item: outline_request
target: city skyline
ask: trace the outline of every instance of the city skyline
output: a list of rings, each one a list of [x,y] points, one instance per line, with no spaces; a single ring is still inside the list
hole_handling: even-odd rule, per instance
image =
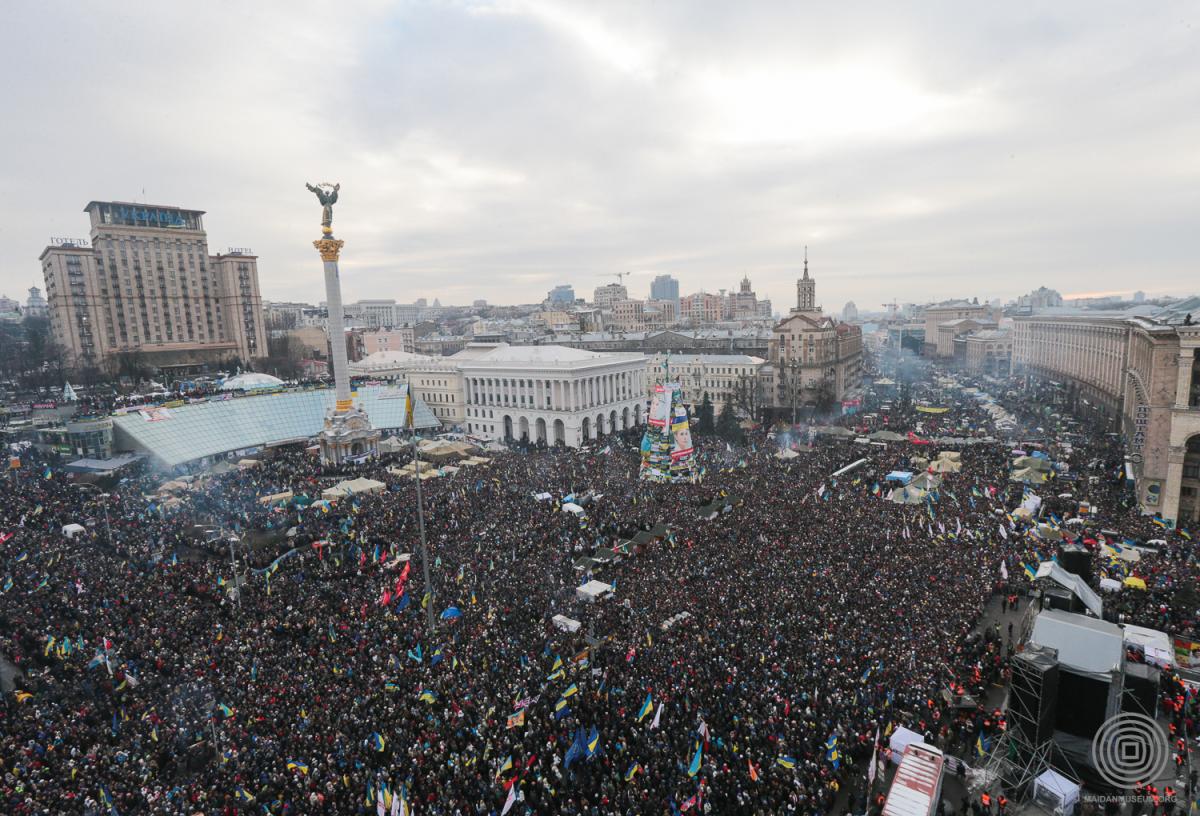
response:
[[[941,4],[919,24],[882,5],[871,14],[779,4],[691,13],[691,4],[603,7],[499,2],[455,5],[358,4],[351,21],[318,6],[255,6],[230,26],[226,9],[124,4],[96,33],[72,24],[73,7],[50,4],[14,9],[11,26],[26,33],[2,58],[15,87],[0,142],[9,158],[11,194],[0,207],[12,257],[0,270],[0,292],[19,298],[32,285],[44,288],[37,260],[49,237],[84,235],[86,201],[128,200],[206,210],[210,233],[257,253],[264,299],[320,301],[321,277],[306,239],[315,224],[303,182],[313,176],[342,182],[338,235],[348,241],[343,270],[345,299],[438,297],[446,304],[538,302],[554,284],[570,283],[583,298],[621,271],[632,296],[647,297],[652,278],[666,273],[680,281],[680,294],[734,289],[745,274],[779,312],[789,303],[807,243],[827,312],[852,300],[865,312],[893,299],[919,302],[966,295],[1007,300],[1046,284],[1069,297],[1097,293],[1190,294],[1200,242],[1185,215],[1197,210],[1194,99],[1200,68],[1188,6],[1170,3],[1136,10],[1080,4],[979,10]],[[110,65],[109,81],[80,96],[74,86],[95,64]],[[160,33],[185,28],[208,36],[165,40]]]

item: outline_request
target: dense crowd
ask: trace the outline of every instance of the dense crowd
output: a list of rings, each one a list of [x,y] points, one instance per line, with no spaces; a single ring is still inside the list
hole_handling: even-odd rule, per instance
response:
[[[875,744],[901,723],[960,753],[1000,725],[982,707],[964,712],[943,691],[983,692],[1002,675],[1012,648],[1010,632],[973,633],[990,596],[1022,586],[1021,565],[1050,558],[1053,548],[1008,518],[1025,490],[1008,482],[1009,444],[964,445],[961,472],[948,474],[935,500],[913,506],[889,503],[884,476],[929,447],[904,442],[883,448],[820,440],[786,462],[777,458],[779,438],[755,432],[744,446],[701,443],[699,485],[638,483],[636,440],[614,437],[602,448],[497,454],[489,464],[423,482],[432,586],[421,575],[414,481],[389,471],[399,457],[332,474],[303,451],[283,452],[255,467],[197,480],[171,511],[150,495],[163,477],[133,475],[99,496],[29,455],[7,478],[0,508],[0,651],[21,672],[1,714],[0,802],[5,813],[346,814],[402,811],[431,814],[522,814],[826,813],[855,788]],[[1096,524],[1115,525],[1128,536],[1167,538],[1162,554],[1137,565],[1150,589],[1117,602],[1128,619],[1183,632],[1195,629],[1195,611],[1178,605],[1177,584],[1197,577],[1191,541],[1155,529],[1124,503],[1101,441],[1075,440],[1069,464],[1102,478],[1070,482],[1075,498],[1093,502]],[[575,560],[659,524],[671,531],[615,566],[577,572]],[[894,429],[925,423],[980,436],[990,431],[985,417],[968,403],[936,419],[896,408],[889,419]],[[323,505],[319,493],[350,473],[380,480],[386,489]],[[591,605],[576,600],[576,588],[590,576],[615,584],[614,599]],[[593,494],[582,519],[560,510],[563,496]],[[697,508],[722,496],[735,506],[714,520],[703,520]],[[574,634],[552,624],[558,613],[582,623]],[[295,496],[273,507],[258,499],[287,490]],[[835,479],[831,474],[861,456],[868,463]],[[63,526],[86,521],[84,533],[68,539]]]

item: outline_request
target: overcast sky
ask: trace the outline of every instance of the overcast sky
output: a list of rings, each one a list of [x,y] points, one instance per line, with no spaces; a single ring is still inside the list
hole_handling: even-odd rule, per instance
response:
[[[264,299],[322,301],[321,260],[312,247],[321,212],[305,181],[340,181],[334,227],[346,244],[341,263],[344,299],[534,302],[555,284],[569,283],[583,296],[623,271],[632,296],[646,296],[654,274],[674,274],[684,293],[734,288],[744,274],[780,311],[792,306],[806,243],[819,301],[828,310],[957,296],[1006,299],[1042,285],[1078,293],[1190,293],[1200,289],[1200,10],[1195,2],[914,3],[602,2],[320,2],[39,2],[6,5],[0,145],[5,193],[0,204],[0,292],[14,297],[42,281],[37,259],[49,236],[86,236],[88,200],[130,200],[205,209],[210,251],[249,246],[257,252]]]

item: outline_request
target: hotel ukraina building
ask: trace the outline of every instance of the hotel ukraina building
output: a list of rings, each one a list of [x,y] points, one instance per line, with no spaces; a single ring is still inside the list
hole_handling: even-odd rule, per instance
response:
[[[1168,522],[1187,527],[1200,521],[1200,324],[1200,298],[1192,298],[1164,309],[1151,317],[1132,317],[1114,313],[1039,314],[1015,317],[1013,335],[1013,372],[1054,383],[1077,408],[1090,412],[1120,435],[1127,464],[1135,479],[1138,499],[1144,512],[1159,514]]]
[[[51,332],[69,368],[110,365],[122,354],[139,355],[141,363],[159,368],[185,368],[204,363],[225,363],[236,358],[244,363],[267,355],[256,257],[248,250],[233,250],[210,256],[202,211],[155,205],[91,201],[85,208],[91,226],[89,239],[53,239],[39,257],[46,283]]]

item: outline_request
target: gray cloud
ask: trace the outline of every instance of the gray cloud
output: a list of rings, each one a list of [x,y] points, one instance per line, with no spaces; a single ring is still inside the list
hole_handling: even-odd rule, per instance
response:
[[[629,286],[644,295],[652,272],[676,274],[685,290],[731,288],[744,273],[782,309],[790,304],[803,247],[808,246],[826,308],[957,295],[1006,298],[1046,283],[1067,292],[1143,290],[1180,293],[1196,289],[1200,201],[1200,54],[1194,5],[1069,2],[1046,5],[718,3],[580,3],[497,0],[490,2],[251,4],[111,3],[85,19],[72,2],[27,4],[9,10],[8,29],[18,35],[0,58],[8,86],[0,137],[9,192],[0,208],[7,258],[0,270],[0,291],[12,295],[41,280],[36,259],[48,236],[86,233],[82,205],[95,198],[148,200],[206,209],[211,247],[252,246],[259,254],[263,294],[274,299],[321,299],[320,266],[310,245],[319,213],[302,186],[305,180],[340,180],[344,188],[334,224],[343,239],[345,296],[532,302],[558,281],[587,293],[611,272],[634,270]]]

